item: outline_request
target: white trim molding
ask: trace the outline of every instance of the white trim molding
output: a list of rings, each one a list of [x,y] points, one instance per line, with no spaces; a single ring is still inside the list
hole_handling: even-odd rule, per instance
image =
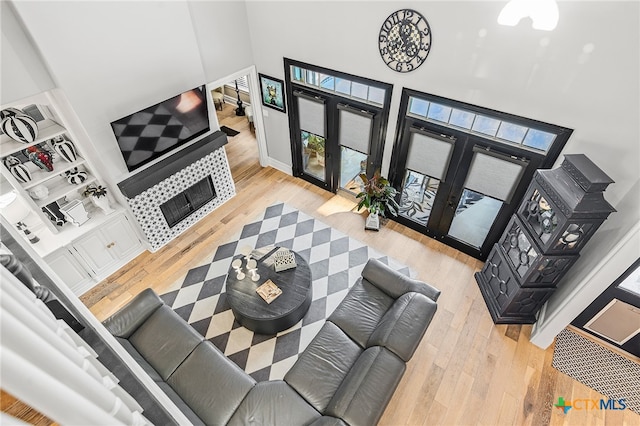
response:
[[[207,84],[207,89],[210,91],[216,88],[224,85],[231,81],[244,76],[248,76],[247,80],[249,88],[250,105],[256,106],[253,109],[253,114],[255,133],[258,145],[259,157],[260,166],[265,167],[270,165],[268,154],[265,129],[264,128],[264,123],[261,111],[261,101],[260,88],[258,80],[258,73],[255,64],[227,76],[214,81]],[[212,117],[219,126],[215,112]]]

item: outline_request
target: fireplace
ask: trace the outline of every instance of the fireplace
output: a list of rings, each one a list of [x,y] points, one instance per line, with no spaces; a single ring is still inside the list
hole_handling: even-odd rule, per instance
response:
[[[216,195],[211,176],[208,176],[160,205],[160,208],[166,220],[169,227],[172,228],[213,199]]]
[[[149,250],[154,253],[235,195],[235,188],[223,145],[227,143],[227,137],[222,131],[216,131],[184,149],[133,175],[118,184],[134,216],[146,238]]]

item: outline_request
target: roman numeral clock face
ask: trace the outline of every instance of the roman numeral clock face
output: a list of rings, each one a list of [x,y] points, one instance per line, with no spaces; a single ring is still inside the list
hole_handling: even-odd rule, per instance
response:
[[[426,59],[431,47],[431,31],[427,20],[419,13],[410,9],[402,9],[391,14],[382,25],[379,35],[379,48],[382,59],[392,69],[399,72],[409,72],[419,67]]]

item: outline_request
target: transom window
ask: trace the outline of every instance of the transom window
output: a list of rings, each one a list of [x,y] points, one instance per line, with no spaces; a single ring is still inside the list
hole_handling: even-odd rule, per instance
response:
[[[306,86],[323,91],[377,106],[382,106],[384,103],[386,90],[382,88],[365,84],[329,74],[326,74],[296,66],[291,66],[291,80],[297,84]]]
[[[462,129],[468,133],[474,133],[500,141],[521,146],[528,149],[545,152],[551,147],[557,135],[543,130],[506,121],[492,116],[450,106],[440,102],[439,103],[411,96],[409,100],[409,107],[407,111],[407,116],[411,116],[432,122],[452,128]]]

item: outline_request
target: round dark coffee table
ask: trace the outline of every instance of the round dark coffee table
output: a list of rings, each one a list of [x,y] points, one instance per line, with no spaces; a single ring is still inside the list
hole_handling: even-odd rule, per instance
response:
[[[233,259],[242,259],[242,271],[247,275],[244,279],[238,280],[234,268],[230,266],[226,283],[227,300],[237,321],[246,328],[260,334],[275,334],[293,326],[303,318],[310,306],[312,298],[311,279],[311,273],[308,263],[298,254],[294,252],[297,267],[276,273],[271,260],[276,247],[261,258],[252,254],[253,258],[257,260],[257,267],[260,278],[257,282],[251,281],[251,276],[246,270],[246,261],[243,255],[236,255]],[[257,293],[256,289],[269,279],[283,291],[278,297],[269,304]]]

